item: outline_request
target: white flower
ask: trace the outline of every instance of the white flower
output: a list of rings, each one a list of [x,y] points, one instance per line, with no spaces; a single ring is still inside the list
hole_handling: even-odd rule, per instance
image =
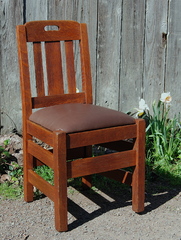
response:
[[[140,99],[139,104],[139,108],[134,108],[137,110],[136,117],[142,116],[144,114],[145,110],[148,110],[149,112],[149,108],[144,99]]]
[[[150,111],[149,110],[149,108],[144,99],[140,99],[139,104],[139,109],[146,110]]]
[[[162,93],[161,96],[160,101],[164,103],[168,103],[167,104],[171,102],[172,98],[170,94],[170,92],[166,92],[168,93]]]
[[[144,114],[144,110],[136,108],[135,109],[137,110],[136,117],[140,117]]]
[[[76,88],[76,93],[79,93],[80,92],[78,88]]]

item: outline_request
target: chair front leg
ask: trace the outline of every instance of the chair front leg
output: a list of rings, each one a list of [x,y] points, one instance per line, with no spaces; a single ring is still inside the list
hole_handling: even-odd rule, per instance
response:
[[[137,128],[137,137],[135,143],[134,148],[136,151],[136,165],[133,173],[132,180],[132,207],[133,211],[137,212],[141,212],[144,211],[145,191],[145,121],[142,119],[138,119],[136,120]]]
[[[24,191],[24,200],[27,202],[32,202],[33,200],[34,195],[33,190],[33,185],[29,182],[28,175],[28,171],[29,169],[33,169],[33,157],[32,155],[28,153],[28,139],[31,139],[31,136],[27,134],[24,134],[23,139],[23,171],[24,177],[23,175]]]
[[[54,162],[54,178],[55,198],[54,204],[55,218],[55,227],[57,231],[67,231],[68,227],[67,214],[67,174],[66,153],[66,133],[61,131],[57,132],[54,132],[54,144],[53,148]]]

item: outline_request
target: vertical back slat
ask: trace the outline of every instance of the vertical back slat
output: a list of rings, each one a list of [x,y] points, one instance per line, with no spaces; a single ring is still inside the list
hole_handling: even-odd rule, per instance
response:
[[[34,57],[35,73],[36,82],[37,96],[45,96],[44,80],[43,67],[42,62],[42,58],[41,43],[39,42],[34,42],[33,47]]]
[[[63,94],[64,92],[63,81],[62,64],[61,51],[60,46],[60,42],[45,42],[46,63],[47,69],[48,87],[48,94],[51,95]]]
[[[67,79],[68,85],[68,92],[71,93],[75,93],[76,91],[76,86],[75,71],[74,56],[73,41],[65,41],[65,46],[66,62]]]

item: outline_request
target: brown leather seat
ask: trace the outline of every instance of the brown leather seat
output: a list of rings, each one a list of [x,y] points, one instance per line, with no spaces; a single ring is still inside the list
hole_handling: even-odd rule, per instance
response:
[[[32,114],[29,119],[33,122],[38,124],[52,131],[62,130],[67,133],[79,132],[83,131],[92,130],[117,126],[133,124],[135,123],[135,119],[128,115],[114,110],[94,105],[88,104],[72,103],[64,104],[47,107],[37,111]]]

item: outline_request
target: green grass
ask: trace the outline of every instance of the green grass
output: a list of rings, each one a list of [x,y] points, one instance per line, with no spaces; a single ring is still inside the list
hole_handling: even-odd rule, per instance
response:
[[[23,197],[23,190],[22,186],[16,185],[11,184],[7,182],[3,183],[1,183],[0,186],[0,198],[3,199],[18,199]]]
[[[167,163],[163,160],[155,163],[151,168],[147,167],[147,169],[150,169],[147,172],[147,179],[150,181],[154,180],[152,178],[153,174],[154,176],[155,174],[160,181],[164,181],[167,184],[169,184],[173,186],[180,186],[181,184],[181,160],[177,161],[177,163],[173,164]]]

